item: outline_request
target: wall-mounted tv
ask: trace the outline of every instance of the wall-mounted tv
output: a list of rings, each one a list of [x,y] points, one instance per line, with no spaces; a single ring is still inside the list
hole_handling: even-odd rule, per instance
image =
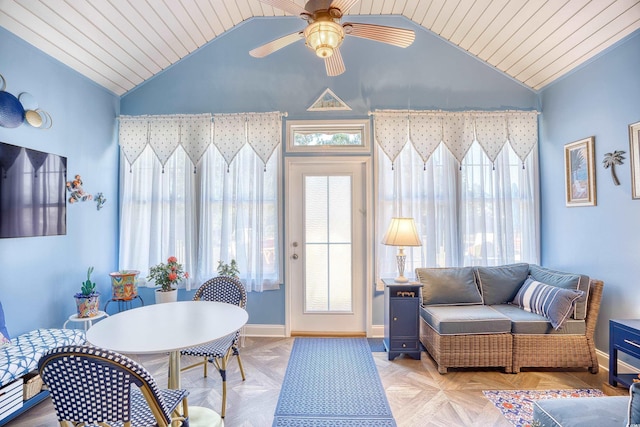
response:
[[[0,142],[0,238],[7,238],[58,235],[66,234],[66,184],[67,158],[61,156]]]

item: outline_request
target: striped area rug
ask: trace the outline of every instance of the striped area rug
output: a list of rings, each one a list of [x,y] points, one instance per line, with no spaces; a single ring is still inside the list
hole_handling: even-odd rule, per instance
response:
[[[602,391],[595,389],[561,389],[559,390],[491,390],[483,391],[484,396],[488,399],[501,411],[502,415],[516,427],[530,427],[533,419],[533,410],[532,401],[537,400],[555,398],[596,397],[605,396]]]
[[[356,426],[361,427],[396,427],[395,423],[372,356],[370,346],[365,338],[295,338],[275,413],[273,427],[297,426],[312,427]]]

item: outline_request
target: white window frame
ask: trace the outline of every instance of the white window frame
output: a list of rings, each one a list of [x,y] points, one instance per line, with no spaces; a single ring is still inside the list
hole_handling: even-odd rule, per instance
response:
[[[287,153],[323,153],[327,154],[354,153],[362,154],[371,152],[370,129],[371,123],[369,119],[346,119],[342,120],[288,120],[286,123]],[[345,130],[351,131],[355,130],[361,132],[362,145],[357,146],[349,145],[340,146],[336,145],[306,146],[294,146],[294,135],[296,131],[303,131],[314,131],[320,132]]]

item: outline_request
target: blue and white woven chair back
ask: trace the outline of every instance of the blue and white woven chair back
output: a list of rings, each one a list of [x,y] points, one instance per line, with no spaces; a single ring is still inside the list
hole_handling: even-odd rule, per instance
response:
[[[247,295],[243,284],[236,278],[228,276],[218,276],[203,283],[194,295],[193,300],[199,300],[223,302],[240,306],[242,308],[246,308]]]
[[[148,419],[149,425],[156,425],[156,416],[163,417],[167,425],[171,422],[171,411],[160,398],[160,392],[154,379],[146,369],[126,356],[111,351],[89,346],[65,346],[52,349],[43,355],[38,364],[38,368],[43,381],[49,388],[58,419],[91,424],[102,422],[125,422],[137,417],[131,413],[132,401],[131,385],[139,386],[141,393],[133,393],[133,399],[146,397],[152,413],[157,414]]]

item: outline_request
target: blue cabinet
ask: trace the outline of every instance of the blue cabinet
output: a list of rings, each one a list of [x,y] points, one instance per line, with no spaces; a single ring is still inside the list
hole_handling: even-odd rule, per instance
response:
[[[640,359],[640,320],[634,319],[626,319],[624,320],[610,320],[609,349],[610,353],[609,360],[609,384],[615,387],[619,383],[626,387],[630,387],[634,379],[638,379],[638,374],[618,374],[618,353],[622,352],[636,358]]]
[[[415,359],[420,359],[421,349],[419,338],[419,315],[420,293],[421,285],[414,282],[407,284],[397,284],[392,280],[385,280],[385,307],[384,344],[385,348],[388,353],[388,359],[391,360],[403,353]]]

